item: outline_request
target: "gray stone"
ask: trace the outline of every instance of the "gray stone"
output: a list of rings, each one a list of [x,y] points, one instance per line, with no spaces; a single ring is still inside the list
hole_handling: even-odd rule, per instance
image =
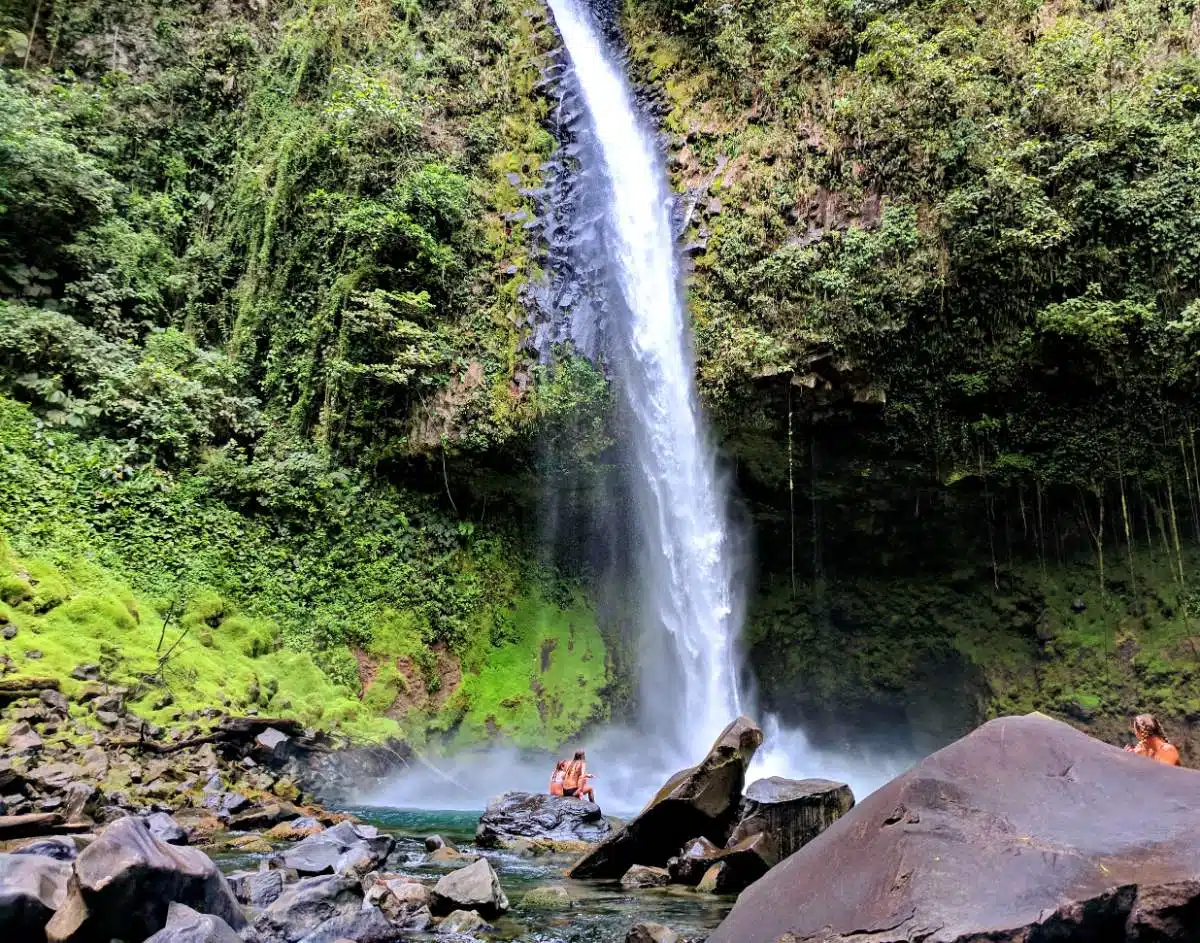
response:
[[[43,788],[56,791],[64,790],[71,782],[84,779],[87,771],[82,767],[71,763],[58,762],[40,765],[27,774],[28,779]]]
[[[431,897],[429,889],[423,885],[404,878],[377,878],[369,886],[366,892],[366,899],[368,903],[378,907],[395,924],[402,925],[407,929],[420,930],[429,924],[426,918],[420,927],[413,924],[419,919],[425,919],[423,913],[428,915]],[[364,879],[365,885],[369,879]]]
[[[509,792],[490,802],[476,830],[475,843],[483,848],[501,848],[514,839],[521,838],[569,841],[599,842],[609,836],[612,830],[598,805],[579,799],[519,792]]]
[[[426,852],[432,852],[441,848],[447,847],[454,848],[453,843],[449,842],[439,835],[428,835],[424,840],[424,844]]]
[[[52,710],[61,715],[65,716],[69,714],[70,703],[65,695],[58,691],[51,689],[41,690],[39,697],[40,701]]]
[[[279,856],[283,866],[302,874],[315,875],[337,871],[340,860],[343,869],[349,869],[360,877],[384,862],[394,847],[394,839],[386,835],[380,835],[374,827],[342,822],[335,826],[303,840]],[[352,848],[356,850],[354,854],[342,861],[342,856]]]
[[[162,812],[155,812],[145,817],[146,824],[151,834],[160,841],[173,845],[186,845],[190,842],[186,830],[175,821],[169,814]]]
[[[627,888],[640,888],[665,886],[670,883],[670,873],[664,868],[639,865],[634,865],[628,869],[621,879],[621,886]]]
[[[13,942],[41,940],[43,928],[66,899],[72,865],[50,857],[32,854],[18,855],[0,854],[0,939]]]
[[[64,806],[63,810],[64,819],[68,824],[83,825],[91,825],[92,821],[86,812],[89,805],[97,795],[97,788],[89,783],[81,781],[73,781],[66,786],[63,794]]]
[[[461,935],[467,935],[487,928],[488,924],[477,912],[470,910],[457,910],[452,912],[443,919],[438,926],[438,933],[448,935],[454,934]]]
[[[4,626],[2,632],[3,638],[8,641],[14,640],[18,633],[18,629],[16,625],[8,624]]]
[[[499,880],[490,862],[485,858],[480,858],[471,864],[445,875],[437,882],[431,894],[431,909],[436,914],[448,914],[455,910],[475,910],[489,918],[497,917],[509,909],[509,902],[501,887]]]
[[[253,929],[263,943],[296,943],[312,934],[334,917],[356,913],[363,908],[363,896],[358,882],[349,876],[325,876],[305,879],[289,887],[255,919]]]
[[[12,725],[9,731],[6,743],[7,751],[14,754],[27,752],[39,749],[43,746],[43,740],[28,722],[21,721]]]
[[[771,836],[777,846],[779,858],[786,858],[812,840],[853,807],[855,800],[849,787],[843,783],[821,779],[793,780],[780,777],[770,777],[755,781],[745,790],[741,810],[741,819],[733,831],[727,845],[731,848],[753,835],[764,832]]]
[[[115,727],[120,723],[120,715],[114,712],[101,710],[97,710],[94,714],[100,723],[110,728]]]
[[[100,678],[100,669],[98,665],[85,663],[77,666],[72,670],[71,677],[76,680],[83,681],[98,681]]]
[[[52,858],[59,861],[69,862],[75,860],[78,855],[78,849],[74,840],[68,837],[50,837],[32,841],[13,851],[12,854],[23,855],[35,855]]]
[[[681,943],[682,939],[678,933],[661,924],[645,922],[636,924],[631,928],[625,938],[625,943]]]
[[[300,939],[297,943],[338,943],[343,940],[349,940],[355,943],[395,943],[398,938],[397,930],[380,911],[373,908],[341,913],[324,922],[316,929]]]
[[[246,924],[235,897],[214,863],[199,850],[170,846],[154,838],[143,819],[125,817],[111,824],[79,854],[67,899],[46,927],[49,943],[73,943],[95,939],[143,940],[165,926],[169,905],[176,901],[221,918],[239,932]]]
[[[266,908],[281,896],[285,886],[284,873],[279,870],[269,870],[265,871],[246,871],[236,872],[227,876],[230,886],[239,902],[260,910]]]
[[[255,744],[270,754],[275,755],[282,752],[290,740],[288,735],[273,727],[269,727],[255,737]]]
[[[147,939],[144,943],[242,943],[241,937],[222,919],[212,915],[199,913],[191,908],[173,901],[168,908],[166,927]]]

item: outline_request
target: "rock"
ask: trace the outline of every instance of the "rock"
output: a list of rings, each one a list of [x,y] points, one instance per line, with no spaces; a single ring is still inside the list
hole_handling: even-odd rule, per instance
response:
[[[355,848],[352,860],[356,862],[351,869],[360,876],[382,864],[394,848],[394,839],[386,835],[380,835],[375,828],[347,822],[342,823],[303,840],[280,856],[283,866],[304,874],[313,875],[334,872],[341,861],[343,868],[350,868],[350,858],[343,860],[343,854]]]
[[[52,812],[0,816],[0,840],[34,837],[57,833],[64,831],[80,831],[79,827],[65,827],[59,814]]]
[[[40,941],[43,937],[43,928],[66,899],[71,869],[70,864],[45,856],[31,854],[19,855],[0,854],[0,939],[14,943],[21,941]]]
[[[697,885],[697,890],[702,893],[713,894],[723,893],[724,881],[723,873],[726,865],[718,861],[708,868]]]
[[[445,917],[438,926],[438,934],[452,934],[467,935],[488,927],[487,922],[476,912],[469,910],[455,910]]]
[[[792,780],[778,777],[756,780],[747,788],[742,801],[740,821],[735,827],[727,844],[732,847],[752,835],[765,832],[774,839],[780,859],[787,857],[812,840],[853,807],[855,798],[847,784],[822,779]]]
[[[188,834],[182,826],[168,814],[160,812],[155,812],[145,817],[146,824],[151,834],[160,841],[172,845],[186,845],[190,842]]]
[[[420,930],[428,926],[429,919],[424,919],[424,914],[428,914],[431,895],[428,888],[407,878],[377,878],[366,892],[366,901],[379,907],[389,920],[410,930]],[[419,927],[413,923],[423,921]]]
[[[627,888],[640,888],[665,886],[670,883],[670,874],[665,868],[661,868],[641,865],[634,865],[628,869],[621,879],[621,886]]]
[[[100,669],[98,665],[85,663],[78,665],[72,670],[71,677],[76,680],[83,681],[100,681]]]
[[[1062,723],[1037,714],[991,721],[881,788],[741,894],[733,910],[708,943],[772,943],[776,941],[837,943],[868,938],[875,943],[923,938],[941,943],[972,940],[1089,943],[1099,940],[1191,940],[1200,911],[1200,772],[1168,767],[1108,746]]]
[[[269,727],[255,736],[255,743],[258,748],[273,756],[279,756],[286,750],[286,746],[291,739],[288,735],[273,727]]]
[[[447,914],[455,910],[474,910],[489,918],[498,917],[509,909],[509,902],[500,885],[498,877],[488,859],[480,858],[471,864],[445,875],[438,881],[431,894],[431,908],[434,914]]]
[[[95,715],[98,721],[105,726],[112,728],[117,726],[121,720],[120,715],[114,712],[101,710],[96,710]]]
[[[41,660],[44,656],[42,651],[37,649],[30,649],[25,651],[25,657],[30,660]]]
[[[52,710],[61,715],[65,716],[69,715],[70,704],[66,696],[57,690],[53,689],[44,689],[39,694],[39,698],[42,703]]]
[[[280,897],[285,885],[283,872],[275,869],[265,871],[240,871],[228,875],[227,879],[234,894],[238,901],[256,909],[264,909]]]
[[[60,686],[58,680],[53,678],[20,678],[16,679],[0,679],[0,705],[5,705],[14,701],[38,696],[42,690],[47,689],[57,690]]]
[[[64,838],[47,838],[34,840],[16,849],[11,853],[19,855],[36,855],[66,862],[74,861],[78,855],[78,847],[73,839],[62,837]]]
[[[454,848],[450,847],[443,847],[427,854],[426,858],[426,862],[435,864],[454,863],[464,861],[475,860],[472,856],[466,855]]]
[[[723,851],[719,860],[721,866],[718,893],[737,893],[766,874],[780,859],[777,845],[772,835],[761,832],[743,839],[732,848]]]
[[[355,913],[362,909],[363,897],[358,881],[346,876],[327,876],[305,879],[288,888],[260,914],[254,922],[253,929],[263,943],[297,943],[304,940],[334,917]]]
[[[373,908],[367,908],[340,914],[323,923],[314,931],[303,937],[300,943],[336,943],[340,940],[349,940],[355,943],[395,943],[398,939],[397,930],[380,911]]]
[[[62,811],[65,821],[70,824],[93,825],[93,821],[87,814],[86,810],[96,797],[98,792],[94,785],[80,781],[76,781],[68,784],[63,794],[64,806]]]
[[[326,829],[319,821],[311,817],[301,817],[291,821],[281,822],[275,825],[268,830],[265,837],[277,841],[297,841],[320,833]]]
[[[619,878],[634,864],[664,865],[685,843],[697,836],[704,836],[717,845],[724,845],[738,809],[747,766],[763,737],[761,729],[746,717],[740,717],[728,726],[717,739],[709,753],[699,765],[679,772],[668,781],[640,814],[582,858],[568,873],[573,878]]]
[[[173,901],[168,909],[165,927],[147,939],[144,943],[242,943],[241,939],[227,923],[219,917],[199,913],[191,908]]]
[[[112,823],[80,854],[74,865],[75,875],[66,901],[46,927],[49,943],[61,943],[100,939],[142,940],[164,927],[170,902],[183,903],[221,918],[237,931],[247,924],[229,887],[213,862],[199,850],[170,846],[153,838],[144,820],[127,817]]]
[[[335,862],[333,868],[334,874],[350,874],[360,878],[377,869],[386,859],[387,855],[390,851],[390,847],[381,854],[369,842],[361,841],[342,852]]]
[[[440,835],[429,835],[424,840],[424,846],[427,852],[432,852],[445,847],[449,847],[453,849],[455,846],[451,843],[447,841]]]
[[[109,762],[105,752],[100,746],[93,746],[84,751],[81,762],[89,778],[93,780],[101,780],[108,774]]]
[[[678,933],[660,924],[654,923],[638,923],[633,926],[625,937],[625,943],[682,943],[682,939]]]
[[[43,746],[43,740],[32,728],[28,722],[21,721],[12,725],[9,731],[6,742],[6,749],[8,753],[15,754],[38,750]]]
[[[518,792],[510,792],[490,802],[476,830],[475,843],[484,848],[501,848],[507,840],[520,838],[598,842],[609,836],[611,829],[599,806],[582,800]]]
[[[282,822],[301,818],[300,810],[289,802],[273,802],[232,816],[229,822],[230,829],[249,830],[268,829]],[[246,799],[235,793],[227,793],[225,797],[235,796],[239,799]],[[229,804],[223,800],[217,806],[222,807]],[[244,800],[242,807],[247,804],[249,800]]]
[[[526,910],[555,910],[571,908],[575,904],[566,886],[558,885],[548,885],[534,888],[527,892],[521,902],[521,907]]]
[[[720,855],[722,850],[706,838],[700,837],[687,842],[678,856],[670,858],[666,866],[672,882],[695,886]]]
[[[18,629],[16,625],[12,624],[6,624],[1,633],[4,640],[9,641],[15,639],[18,633]]]
[[[273,846],[260,835],[254,834],[248,834],[232,837],[226,843],[227,848],[246,854],[270,854],[273,850]]]
[[[28,779],[45,789],[56,791],[64,790],[73,781],[83,779],[86,775],[85,769],[72,763],[56,762],[41,765],[31,770],[27,775]]]

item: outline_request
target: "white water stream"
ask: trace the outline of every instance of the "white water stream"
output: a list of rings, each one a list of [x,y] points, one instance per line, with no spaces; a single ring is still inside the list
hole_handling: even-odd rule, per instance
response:
[[[604,297],[598,310],[573,311],[572,333],[578,338],[605,337],[605,353],[627,413],[634,468],[630,474],[639,551],[639,724],[635,730],[609,728],[587,744],[602,805],[621,814],[636,810],[674,772],[701,759],[725,724],[753,707],[739,688],[739,638],[743,614],[742,589],[733,569],[739,552],[729,518],[729,494],[708,438],[697,399],[688,321],[671,221],[672,200],[654,131],[641,117],[620,66],[608,50],[589,9],[578,0],[549,0],[587,113],[579,166],[599,219],[599,257],[575,260],[598,271]],[[380,803],[478,809],[486,797],[508,789],[544,790],[549,765],[528,766],[514,751],[495,749],[438,763],[453,780],[416,771],[376,798]],[[780,730],[771,717],[763,719],[769,737],[751,775],[829,776],[849,782],[860,799],[904,768],[904,761],[864,763],[844,755],[816,753],[801,732]]]

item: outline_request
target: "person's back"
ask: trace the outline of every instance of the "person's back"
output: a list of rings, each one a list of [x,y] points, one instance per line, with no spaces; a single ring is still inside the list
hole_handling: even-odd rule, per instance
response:
[[[565,796],[585,798],[592,802],[596,801],[594,791],[587,781],[593,776],[587,772],[585,751],[580,750],[575,753],[572,761],[567,764],[563,783]]]
[[[550,778],[549,791],[550,795],[560,797],[564,795],[564,785],[567,765],[567,761],[563,760],[558,760]]]
[[[1180,754],[1177,748],[1166,740],[1165,733],[1156,718],[1148,714],[1137,715],[1133,722],[1133,731],[1138,741],[1135,746],[1127,747],[1127,751],[1150,758],[1168,765],[1181,766]]]

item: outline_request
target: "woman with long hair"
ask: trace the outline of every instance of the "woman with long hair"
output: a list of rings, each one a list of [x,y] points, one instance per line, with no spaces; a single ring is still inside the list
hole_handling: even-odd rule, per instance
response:
[[[595,777],[587,771],[585,750],[577,750],[572,760],[567,764],[563,782],[563,796],[583,798],[594,803],[595,798],[594,790],[587,781]]]

